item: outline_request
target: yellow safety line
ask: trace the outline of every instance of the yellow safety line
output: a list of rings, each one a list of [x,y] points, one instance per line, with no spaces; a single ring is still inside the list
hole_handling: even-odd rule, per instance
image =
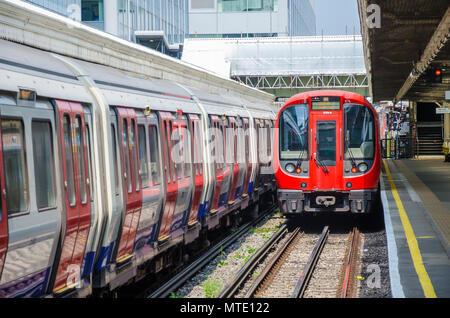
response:
[[[415,269],[417,274],[426,298],[437,298],[433,286],[423,263],[423,261],[418,244],[418,243],[408,217],[398,193],[396,187],[394,183],[387,164],[385,160],[383,160],[383,163],[390,182],[391,188],[392,193],[399,211],[400,216],[404,230],[407,240],[408,245]]]

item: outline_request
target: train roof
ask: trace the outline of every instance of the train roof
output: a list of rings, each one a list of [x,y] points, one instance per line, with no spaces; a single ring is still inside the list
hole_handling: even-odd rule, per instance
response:
[[[365,98],[365,97],[359,94],[351,92],[338,90],[315,90],[317,91],[312,91],[300,93],[293,96],[286,101],[285,106],[290,105],[309,98],[317,96],[341,96],[345,99],[350,100],[355,103],[361,103],[371,105]]]
[[[92,96],[86,89],[80,78],[84,76],[91,78],[97,87],[101,89],[108,105],[141,108],[149,107],[156,110],[176,111],[178,109],[193,113],[201,113],[191,94],[196,96],[210,114],[247,117],[246,107],[256,117],[269,118],[273,111],[271,105],[257,99],[250,101],[237,96],[230,90],[229,95],[213,92],[207,92],[194,88],[187,89],[173,81],[164,79],[157,79],[144,75],[56,54],[4,40],[0,40],[0,69],[6,70],[0,76],[3,90],[17,92],[21,87],[35,90],[38,96],[74,100],[86,103],[93,103]]]

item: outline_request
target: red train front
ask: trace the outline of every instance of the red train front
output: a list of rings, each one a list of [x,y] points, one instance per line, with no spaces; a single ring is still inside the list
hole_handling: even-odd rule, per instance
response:
[[[379,146],[379,136],[376,112],[364,97],[354,93],[339,91],[328,91],[324,90],[298,94],[290,98],[278,113],[274,141],[274,166],[278,189],[278,198],[282,212],[287,214],[330,211],[341,212],[364,213],[370,212],[371,208],[378,197],[381,158]]]

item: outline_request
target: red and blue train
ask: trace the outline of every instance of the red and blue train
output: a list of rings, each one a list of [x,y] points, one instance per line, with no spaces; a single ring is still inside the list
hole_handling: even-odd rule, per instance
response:
[[[289,99],[279,111],[275,126],[274,149],[273,161],[278,188],[278,200],[283,213],[290,216],[307,213],[335,212],[362,213],[369,213],[378,201],[381,160],[380,143],[376,111],[363,96],[349,92],[329,90],[322,90],[297,94]]]

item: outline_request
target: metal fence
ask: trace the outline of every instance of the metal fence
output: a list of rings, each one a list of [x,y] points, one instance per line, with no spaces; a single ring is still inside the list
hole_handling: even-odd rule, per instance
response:
[[[381,140],[381,144],[382,158],[402,159],[405,158],[413,158],[415,153],[414,150],[414,139],[409,136],[399,136],[395,138],[387,138]]]

